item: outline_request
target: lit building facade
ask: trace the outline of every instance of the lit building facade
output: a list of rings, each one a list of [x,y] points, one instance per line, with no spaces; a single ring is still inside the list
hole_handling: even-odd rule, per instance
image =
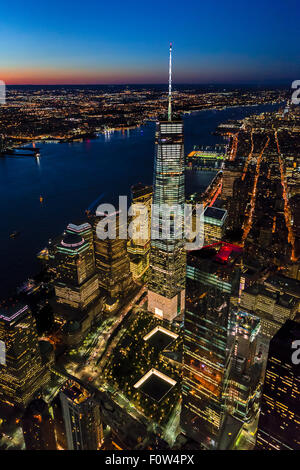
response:
[[[0,401],[14,404],[22,408],[26,406],[32,399],[38,390],[50,380],[50,373],[47,368],[43,365],[38,343],[35,321],[27,305],[17,304],[0,307],[0,342],[2,346],[0,366]]]
[[[268,286],[265,284],[255,284],[245,289],[241,294],[240,306],[261,319],[261,334],[268,342],[274,336],[284,322],[288,319],[294,319],[295,316],[299,308],[299,299],[290,294],[286,293],[279,287],[277,288]]]
[[[225,233],[227,218],[227,211],[216,207],[211,207],[207,207],[204,212],[204,234],[205,244],[209,244],[221,241],[223,238]]]
[[[89,242],[80,235],[75,233],[67,233],[56,246],[55,255],[55,261],[57,276],[55,283],[55,292],[57,302],[75,308],[86,308],[92,301],[96,299],[99,294],[99,284],[95,269],[95,263],[93,250]]]
[[[233,196],[233,188],[235,180],[241,176],[243,167],[241,164],[235,161],[234,162],[226,160],[224,163],[224,167],[222,170],[222,199],[226,199],[227,200]]]
[[[130,269],[134,280],[138,280],[147,272],[149,267],[150,251],[151,216],[151,211],[153,190],[152,186],[147,186],[140,184],[132,186],[131,190],[132,196],[132,202],[138,221],[135,225],[136,231],[140,232],[141,236],[134,240],[130,239],[127,244],[127,249],[130,259]],[[139,217],[146,208],[147,212],[147,217]],[[140,222],[143,218],[144,222]]]
[[[187,268],[186,307],[184,325],[184,356],[183,373],[181,426],[186,434],[208,449],[215,449],[219,447],[226,409],[226,397],[228,393],[231,358],[228,334],[230,307],[230,298],[237,295],[240,279],[241,249],[237,246],[222,243],[206,248],[188,253]]]
[[[130,263],[127,251],[127,240],[120,238],[119,231],[123,222],[119,212],[108,215],[97,214],[94,220],[93,230],[94,240],[96,268],[100,286],[110,298],[123,297],[129,292],[133,285],[132,275],[130,271]],[[116,233],[113,239],[108,238],[104,239],[99,238],[97,234],[97,224],[107,218],[107,224],[111,223],[116,225]]]
[[[256,448],[260,450],[300,450],[300,413],[299,408],[300,386],[300,366],[297,353],[292,345],[294,341],[300,341],[300,324],[288,319],[270,342],[266,372],[261,405],[261,411],[258,426]],[[295,353],[295,360],[293,360],[293,353]]]
[[[236,178],[233,183],[232,197],[229,198],[227,206],[228,208],[228,228],[235,230],[240,230],[244,223],[245,215],[247,211],[248,197],[252,190],[253,186],[253,176],[251,172],[251,175],[244,179],[240,178]]]
[[[159,317],[171,321],[184,310],[185,296],[185,278],[186,256],[183,237],[181,233],[182,225],[176,223],[176,217],[182,217],[185,198],[184,171],[184,154],[183,121],[162,121],[157,123],[156,136],[156,149],[154,170],[153,203],[157,207],[168,206],[171,214],[170,220],[171,230],[168,236],[164,236],[164,223],[165,209],[158,211],[152,210],[152,230],[150,260],[150,272],[148,296],[148,310]],[[179,214],[171,210],[174,205],[179,209]]]
[[[84,238],[84,240],[88,241],[92,250],[93,250],[93,232],[91,224],[90,224],[86,222],[85,223],[79,224],[80,225],[70,223],[67,227],[66,232],[66,233],[75,234],[79,235]]]
[[[232,415],[248,423],[258,411],[262,373],[262,361],[256,361],[258,338],[260,330],[260,319],[248,313],[232,307],[230,315],[229,328],[229,342],[232,347],[232,362],[229,380],[229,384],[227,402],[227,407]]]
[[[60,398],[62,407],[62,411],[66,432],[66,437],[68,450],[99,450],[103,442],[103,431],[101,422],[99,405],[94,401],[92,395],[85,389],[76,383],[68,381],[60,393]]]

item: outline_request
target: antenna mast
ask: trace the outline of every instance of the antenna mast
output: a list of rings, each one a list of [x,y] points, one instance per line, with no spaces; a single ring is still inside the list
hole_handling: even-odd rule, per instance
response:
[[[172,117],[172,105],[171,101],[172,95],[172,43],[170,43],[169,56],[169,85],[168,104],[168,121],[171,121]]]

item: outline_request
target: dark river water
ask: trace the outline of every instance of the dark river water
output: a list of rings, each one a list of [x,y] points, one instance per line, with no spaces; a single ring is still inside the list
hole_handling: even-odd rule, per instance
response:
[[[62,232],[68,223],[82,220],[85,209],[103,193],[102,202],[109,202],[117,195],[129,195],[131,185],[140,182],[152,184],[154,148],[154,137],[155,123],[150,123],[142,127],[124,132],[114,132],[109,136],[101,135],[98,139],[62,144],[48,143],[36,144],[41,150],[39,161],[32,157],[0,157],[0,264],[0,298],[6,297],[19,284],[38,271],[39,265],[36,255],[47,243],[49,238]],[[239,107],[216,111],[202,111],[185,116],[185,153],[191,151],[194,145],[213,145],[223,142],[222,138],[212,135],[218,124],[229,119],[239,119],[252,114],[274,109],[274,105],[262,105],[254,107]],[[199,172],[187,176],[186,185],[189,190],[193,191],[205,188],[213,176],[213,172]],[[16,230],[21,234],[13,240],[9,238],[10,233]],[[39,202],[40,194],[44,199],[43,204]]]

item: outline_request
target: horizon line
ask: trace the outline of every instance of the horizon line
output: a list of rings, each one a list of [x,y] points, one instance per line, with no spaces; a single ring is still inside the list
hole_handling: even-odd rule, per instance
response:
[[[13,84],[5,83],[7,87],[16,86],[167,86],[167,82],[147,83],[107,83],[65,83],[15,83]],[[193,86],[197,85],[206,86],[246,85],[285,85],[285,83],[289,83],[291,79],[283,79],[281,80],[266,80],[258,81],[224,82],[192,82],[194,83],[186,82],[173,82],[173,86]]]

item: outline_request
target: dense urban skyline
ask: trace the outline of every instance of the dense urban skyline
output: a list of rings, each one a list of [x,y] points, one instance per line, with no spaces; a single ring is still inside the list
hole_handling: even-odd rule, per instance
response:
[[[19,3],[11,24],[9,6],[4,7],[6,36],[10,51],[3,53],[0,110],[0,244],[2,248],[0,278],[0,450],[53,451],[70,450],[97,451],[101,463],[141,467],[145,464],[200,464],[203,450],[300,450],[300,120],[298,66],[294,60],[296,23],[292,2],[254,3],[250,7],[234,1],[210,6],[190,2],[185,5],[167,3],[104,5],[92,2],[83,6],[75,1],[46,6],[29,1],[25,11]],[[50,85],[2,85],[17,76],[20,82],[46,80]],[[75,84],[84,81],[128,82],[120,85]],[[129,86],[130,80],[149,82]],[[174,86],[174,80],[191,82]],[[210,86],[198,84],[204,79]]]

